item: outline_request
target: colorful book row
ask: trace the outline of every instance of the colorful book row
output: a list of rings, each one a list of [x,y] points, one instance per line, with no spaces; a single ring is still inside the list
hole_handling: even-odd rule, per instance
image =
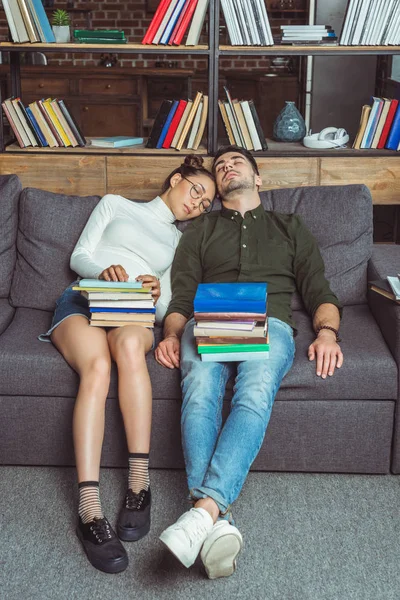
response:
[[[339,42],[340,45],[398,45],[400,42],[400,0],[349,0],[348,3]]]
[[[177,151],[182,149],[187,140],[186,148],[196,150],[199,146],[204,133],[207,121],[208,109],[208,96],[198,91],[194,100],[164,100],[161,105],[156,117],[146,145],[147,148],[175,148]]]
[[[262,46],[268,46],[274,43],[264,0],[221,0],[221,5],[225,20],[231,45]]]
[[[30,147],[67,147],[86,146],[86,141],[78,126],[72,117],[63,100],[49,98],[36,101],[25,107],[20,98],[11,97],[2,102],[3,109],[18,142],[21,148]]]
[[[396,99],[392,99],[373,97],[372,106],[368,105],[364,105],[362,109],[359,128],[353,146],[354,149],[381,149],[400,150],[400,112],[399,101]]]
[[[48,43],[55,43],[55,38],[47,16],[41,0],[2,0],[3,6],[13,42],[18,43],[24,43],[28,42],[35,43],[39,42]]]
[[[244,100],[240,101],[236,99],[232,100],[228,88],[224,88],[227,98],[226,102],[219,100],[218,102],[221,115],[228,137],[230,144],[234,144],[252,151],[267,150],[268,146],[262,128],[253,100]]]
[[[142,41],[142,44],[181,45],[185,34],[191,21],[191,23],[185,44],[187,46],[193,46],[198,44],[208,7],[209,0],[161,0],[159,5]]]

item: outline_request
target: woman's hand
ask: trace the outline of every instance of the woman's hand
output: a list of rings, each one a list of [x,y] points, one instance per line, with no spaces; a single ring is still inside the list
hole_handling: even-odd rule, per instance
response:
[[[128,281],[129,277],[127,273],[124,268],[120,265],[111,265],[111,266],[102,271],[102,272],[99,276],[100,281],[101,280],[118,282],[119,281],[124,282]]]
[[[149,274],[141,275],[136,277],[136,281],[141,281],[144,288],[151,288],[151,292],[154,300],[154,304],[156,304],[159,298],[161,293],[160,286],[160,282],[158,278]]]

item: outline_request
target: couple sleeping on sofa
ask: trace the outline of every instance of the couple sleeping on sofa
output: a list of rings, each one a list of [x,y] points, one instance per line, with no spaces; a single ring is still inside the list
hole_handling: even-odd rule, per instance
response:
[[[261,181],[255,160],[249,152],[233,145],[218,150],[210,172],[204,168],[202,158],[191,154],[168,176],[158,197],[148,203],[135,203],[119,196],[107,195],[98,203],[85,227],[71,257],[71,268],[81,277],[117,281],[140,280],[153,291],[157,321],[164,320],[164,338],[155,350],[156,360],[167,369],[181,368],[183,399],[181,417],[182,441],[192,508],[161,534],[160,539],[185,567],[190,567],[200,553],[208,577],[216,578],[233,574],[243,538],[232,520],[231,505],[239,494],[263,440],[277,390],[294,361],[294,329],[289,300],[296,286],[312,319],[316,338],[307,350],[310,361],[316,359],[316,375],[324,379],[342,365],[343,356],[337,341],[341,307],[324,276],[324,265],[315,241],[298,216],[264,211],[258,192]],[[152,392],[145,356],[154,346],[153,330],[133,325],[117,328],[90,327],[88,301],[70,286],[58,300],[50,330],[40,339],[49,338],[81,379],[73,416],[73,436],[78,480],[79,498],[77,534],[92,566],[112,574],[126,569],[129,559],[120,540],[137,541],[149,532],[151,497],[148,468],[151,430]],[[238,281],[265,281],[269,282],[268,307],[271,355],[268,361],[202,362],[196,351],[193,333],[193,299],[199,282],[233,282]],[[128,488],[117,522],[116,534],[104,515],[99,496],[100,461],[104,430],[105,404],[108,392],[112,359],[117,363],[119,404],[123,418],[129,454]],[[221,411],[226,382],[233,374],[236,378],[229,416],[223,427]],[[189,220],[198,217],[182,236],[174,224],[175,220]],[[221,211],[210,211],[216,190],[223,203]]]

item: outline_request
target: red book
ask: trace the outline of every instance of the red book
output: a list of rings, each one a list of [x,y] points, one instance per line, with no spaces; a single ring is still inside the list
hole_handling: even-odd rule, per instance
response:
[[[161,0],[159,5],[149,26],[142,41],[142,44],[151,44],[154,36],[170,4],[171,0]]]
[[[187,100],[180,100],[177,108],[169,128],[162,147],[167,149],[170,148],[173,138],[187,104]]]
[[[171,35],[172,43],[175,45],[180,45],[187,29],[196,7],[198,0],[191,0],[191,2],[185,13],[179,28],[173,39]]]
[[[168,43],[168,45],[172,45],[173,41],[174,38],[177,33],[181,23],[187,10],[191,0],[186,0],[184,4],[176,24],[170,36]]]
[[[399,103],[399,101],[392,98],[389,110],[377,147],[379,149],[383,149],[385,146],[395,114]]]

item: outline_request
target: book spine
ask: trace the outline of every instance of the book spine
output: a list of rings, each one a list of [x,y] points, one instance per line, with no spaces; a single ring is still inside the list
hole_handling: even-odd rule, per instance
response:
[[[28,34],[29,40],[32,43],[39,42],[40,38],[37,36],[35,28],[26,4],[25,0],[18,0],[18,3],[23,20]]]
[[[395,114],[385,147],[392,150],[397,150],[400,139],[400,108],[398,107]]]
[[[21,148],[25,148],[26,147],[17,128],[6,104],[3,101],[2,106],[2,107],[9,123]]]
[[[387,118],[384,125],[381,136],[379,140],[377,148],[382,149],[384,148],[388,137],[391,126],[399,104],[399,101],[395,99],[392,99]]]
[[[253,100],[249,100],[249,106],[251,111],[258,135],[262,148],[263,152],[264,151],[268,150],[268,147],[264,133],[262,129],[261,123],[259,119],[257,111],[254,103]]]
[[[144,44],[151,44],[155,34],[157,31],[160,24],[164,17],[169,5],[172,0],[161,0],[160,4],[159,4],[152,20],[149,26],[141,43]]]
[[[3,6],[7,21],[9,29],[10,29],[11,37],[14,43],[18,43],[19,42],[19,38],[17,30],[11,10],[9,3],[9,0],[2,0]]]
[[[198,106],[201,100],[202,96],[202,92],[198,92],[192,106],[189,114],[179,139],[175,147],[177,150],[181,150],[186,139],[188,133],[196,114]]]
[[[159,110],[155,118],[154,123],[147,142],[146,148],[156,148],[157,144],[159,138],[166,119],[169,113],[172,104],[172,100],[163,100]]]
[[[51,105],[60,123],[69,139],[71,143],[72,147],[78,146],[78,142],[68,124],[59,106],[57,99],[51,100]]]
[[[36,121],[31,113],[29,107],[25,107],[22,102],[18,98],[18,103],[21,110],[32,131],[38,145],[43,147],[48,145],[45,140]]]
[[[169,40],[181,13],[184,5],[185,0],[178,0],[178,1],[168,23],[159,42],[159,43],[164,45],[168,43]]]
[[[167,134],[162,145],[162,147],[166,149],[170,148],[173,138],[178,127],[180,121],[187,105],[187,100],[180,100],[177,108],[171,123]]]
[[[38,146],[38,143],[34,134],[31,127],[29,120],[27,120],[23,111],[21,108],[20,103],[21,103],[20,98],[12,98],[11,102],[28,137],[32,146]]]
[[[167,134],[173,118],[177,109],[179,102],[178,100],[174,100],[171,106],[170,110],[166,119],[159,138],[157,142],[156,147],[158,149],[162,148],[165,138]]]
[[[180,13],[175,25],[172,31],[168,41],[168,45],[172,45],[174,40],[183,20],[190,4],[191,0],[185,0],[185,2]]]
[[[208,7],[209,0],[198,0],[197,6],[193,18],[189,31],[186,42],[186,46],[196,45],[198,44]]]
[[[47,111],[44,104],[44,100],[42,99],[37,101],[37,105],[39,108],[51,131],[57,142],[60,147],[64,147],[64,144]]]
[[[152,41],[152,44],[158,45],[161,38],[167,26],[178,1],[179,0],[171,0],[163,19],[160,24],[158,28]]]
[[[71,146],[71,142],[68,137],[53,108],[51,104],[51,98],[49,98],[44,101],[44,105],[50,117],[62,140],[64,146],[67,147]]]
[[[197,4],[198,0],[191,0],[188,8],[184,15],[184,16],[176,32],[172,37],[172,41],[173,45],[180,45],[195,11]]]
[[[43,5],[42,0],[32,0],[33,7],[40,22],[41,27],[45,36],[45,41],[48,43],[55,43],[55,37],[48,18]]]
[[[87,142],[76,122],[73,118],[66,106],[64,100],[59,99],[61,100],[57,100],[59,106],[77,141],[80,147],[84,147]]]

